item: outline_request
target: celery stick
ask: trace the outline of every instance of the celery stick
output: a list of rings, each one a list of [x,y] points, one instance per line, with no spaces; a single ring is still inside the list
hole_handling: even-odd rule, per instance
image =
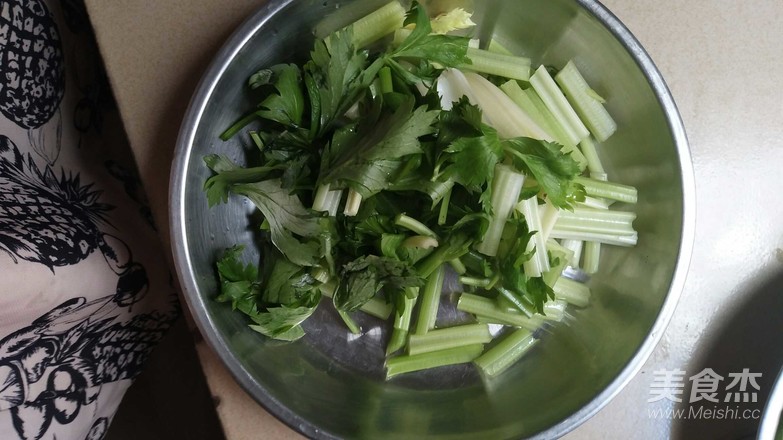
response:
[[[551,203],[547,197],[543,209],[539,209],[541,229],[540,233],[545,244],[548,239],[552,229],[560,214],[560,210]]]
[[[420,235],[431,237],[437,239],[437,234],[421,222],[411,217],[404,214],[399,214],[395,219],[394,225],[407,229]]]
[[[494,53],[506,55],[513,55],[513,53],[496,40],[492,39],[489,44],[487,50]]]
[[[463,275],[467,272],[467,268],[465,266],[459,258],[458,258],[453,259],[448,261],[449,264],[455,272],[459,275]]]
[[[528,317],[532,317],[535,313],[533,304],[526,298],[519,298],[506,288],[502,287],[497,287],[497,291],[501,294],[498,298],[498,304],[508,305],[508,307],[521,312]]]
[[[411,335],[408,342],[408,354],[414,355],[453,348],[467,345],[482,344],[489,342],[492,338],[487,324],[470,324],[429,331],[422,335]]]
[[[420,294],[421,299],[419,313],[414,332],[414,334],[421,335],[434,328],[440,301],[445,275],[444,267],[442,265],[437,269],[428,277],[427,281]]]
[[[472,72],[464,72],[463,77],[470,89],[464,94],[471,98],[471,102],[477,104],[481,109],[484,122],[496,129],[501,138],[507,139],[521,136],[553,142],[553,137],[534,122],[532,118],[518,106],[496,86],[480,75]]]
[[[542,64],[530,78],[530,83],[541,98],[549,110],[564,129],[568,138],[568,145],[577,145],[585,138],[589,136],[589,132],[582,122],[544,66]]]
[[[378,77],[380,81],[380,87],[381,93],[391,93],[394,91],[392,79],[391,70],[388,66],[385,66],[380,69],[378,73]]]
[[[562,89],[564,93],[584,123],[599,142],[602,142],[609,138],[617,129],[617,125],[608,112],[601,101],[596,99],[596,95],[589,86],[584,78],[576,67],[573,61],[569,61],[566,65],[555,77],[555,79]]]
[[[539,328],[544,321],[544,317],[540,315],[536,314],[532,317],[528,317],[516,309],[511,309],[500,307],[494,300],[476,295],[467,293],[461,293],[456,309],[485,318],[489,322],[525,328],[532,330]]]
[[[568,263],[572,268],[578,268],[580,263],[582,250],[584,242],[578,239],[565,239],[561,240],[561,244],[564,248],[568,249],[572,252],[571,257]],[[554,232],[551,236],[555,235]],[[553,228],[553,232],[556,230]]]
[[[353,34],[352,35],[354,47],[359,48],[363,48],[402,27],[405,17],[406,11],[398,1],[394,0],[373,12],[359,19],[351,25]]]
[[[556,282],[553,288],[556,298],[563,300],[573,305],[580,307],[584,307],[589,304],[590,294],[590,288],[584,284],[561,276]]]
[[[393,307],[380,297],[373,297],[366,303],[359,308],[359,310],[372,316],[374,316],[380,319],[385,320],[390,317]],[[322,295],[328,298],[332,298],[337,285],[334,281],[330,281],[319,286],[319,289]]]
[[[517,209],[524,215],[528,228],[531,232],[535,231],[528,244],[527,251],[535,249],[535,252],[531,258],[523,264],[525,274],[530,277],[539,277],[543,273],[550,270],[548,256],[546,251],[545,240],[542,233],[542,227],[538,211],[538,203],[536,197],[532,197],[522,201],[517,205]]]
[[[558,219],[568,219],[580,221],[591,221],[613,223],[625,225],[630,224],[635,220],[637,216],[634,212],[630,212],[604,209],[598,209],[586,207],[577,207],[570,211],[565,211],[560,215]]]
[[[483,344],[475,344],[444,350],[414,355],[403,355],[390,358],[386,360],[387,373],[386,375],[387,379],[400,374],[427,369],[448,365],[452,365],[470,362],[480,356],[483,350]]]
[[[563,246],[554,239],[550,238],[547,242],[546,246],[549,251],[550,252],[564,255],[567,262],[570,262],[574,254],[573,250],[570,249]]]
[[[583,261],[582,268],[585,273],[590,274],[594,274],[598,272],[600,256],[601,247],[601,243],[593,242],[586,242],[584,247],[583,256]]]
[[[585,196],[585,200],[582,202],[578,202],[577,205],[578,206],[596,209],[604,209],[604,210],[608,209],[610,204],[604,199],[589,196]]]
[[[560,230],[556,227],[552,232],[550,236],[551,238],[598,242],[613,245],[629,247],[636,245],[638,240],[638,233],[634,233],[631,235],[621,235],[600,233],[588,232],[578,232],[567,230]]]
[[[531,332],[525,329],[519,329],[507,335],[496,345],[487,351],[474,361],[475,364],[484,375],[489,378],[495,377],[506,370],[528,352],[537,343],[538,339],[534,338]]]
[[[527,81],[530,77],[530,72],[531,62],[529,58],[510,55],[501,54],[482,49],[468,48],[467,55],[471,60],[471,64],[465,64],[458,66],[459,69],[499,76],[512,79]]]
[[[604,175],[605,171],[599,157],[596,146],[591,138],[587,137],[581,141],[580,146],[582,152],[585,157],[587,164],[587,169],[592,173],[603,173]]]
[[[346,197],[346,204],[344,208],[343,212],[345,216],[354,216],[358,213],[362,200],[362,195],[354,190],[349,188],[347,199]]]
[[[348,328],[351,333],[356,334],[361,334],[361,329],[358,325],[348,313],[342,310],[336,310]]]
[[[492,186],[491,204],[493,208],[493,212],[488,229],[481,243],[477,245],[476,250],[481,253],[488,256],[496,256],[503,230],[512,210],[516,206],[525,177],[523,174],[517,172],[506,165],[499,164],[496,166]]]
[[[416,235],[408,238],[403,241],[402,246],[409,248],[432,249],[440,246],[437,240],[429,236],[420,235]]]
[[[418,292],[418,288],[407,288],[411,293],[411,295],[406,295],[403,301],[402,310],[396,310],[392,333],[387,347],[386,354],[389,355],[404,347],[407,341],[413,309],[416,303]]]
[[[635,187],[612,182],[607,182],[595,179],[582,177],[576,177],[573,182],[583,185],[588,196],[600,197],[627,203],[637,203],[637,191]]]
[[[459,277],[459,282],[464,285],[469,286],[477,287],[486,288],[490,285],[492,279],[486,278],[479,278],[464,276]]]

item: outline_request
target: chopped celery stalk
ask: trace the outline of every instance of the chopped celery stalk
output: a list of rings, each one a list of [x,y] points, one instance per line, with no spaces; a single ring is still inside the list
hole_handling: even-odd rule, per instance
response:
[[[342,310],[336,310],[348,328],[350,332],[357,335],[361,334],[361,329],[358,325],[348,313]]]
[[[403,300],[402,306],[402,310],[396,310],[393,328],[391,337],[387,346],[386,354],[389,355],[403,348],[407,341],[408,337],[413,309],[416,303],[418,292],[418,288],[406,288],[412,291],[410,296],[406,295]]]
[[[439,266],[428,278],[420,294],[421,299],[419,313],[414,332],[414,334],[421,335],[426,333],[435,327],[435,323],[439,306],[441,293],[445,276],[444,266]]]
[[[388,319],[390,317],[392,310],[392,306],[380,297],[373,297],[359,308],[359,310],[370,315],[378,318],[384,320]],[[337,285],[333,280],[323,284],[318,288],[323,296],[328,298],[332,298],[337,287]]]
[[[493,211],[487,231],[482,241],[476,248],[477,251],[488,256],[495,256],[497,252],[505,225],[513,209],[516,205],[525,179],[524,175],[503,164],[499,164],[495,167],[494,178],[492,184],[491,204]]]
[[[455,272],[459,275],[463,275],[467,272],[467,268],[465,266],[459,258],[458,258],[453,259],[448,261],[449,264]]]
[[[532,333],[525,329],[518,329],[505,336],[498,344],[488,350],[474,361],[475,364],[485,377],[492,378],[500,374],[514,364],[526,354],[537,343],[538,339],[534,338]]]
[[[565,257],[567,262],[570,262],[574,254],[573,250],[570,249],[563,246],[554,239],[550,238],[547,242],[547,249],[552,253],[563,254]]]
[[[386,375],[387,379],[400,374],[438,367],[442,366],[458,364],[470,362],[480,356],[484,348],[482,344],[474,344],[438,351],[413,355],[403,355],[390,358],[386,360],[387,373]]]
[[[490,284],[492,280],[488,278],[477,278],[465,276],[459,277],[459,282],[464,285],[476,287],[487,288]]]
[[[573,159],[578,163],[583,171],[588,165],[588,161],[576,145],[570,143],[570,139],[560,123],[548,109],[534,89],[530,88],[523,91],[516,81],[509,81],[500,86],[501,90],[539,125],[546,132],[552,134],[553,140],[563,146],[562,151],[565,153],[571,153]]]
[[[564,300],[557,299],[553,300],[550,300],[545,303],[543,308],[544,314],[536,313],[531,316],[535,319],[540,319],[548,321],[562,321],[565,316],[565,310],[568,303]],[[517,308],[511,304],[505,307],[510,312],[516,312]]]
[[[592,139],[589,137],[581,140],[580,147],[582,152],[587,162],[587,169],[592,173],[600,173],[605,174],[605,171],[599,157],[596,146]]]
[[[450,188],[446,193],[441,200],[438,219],[438,225],[445,225],[447,218],[448,214],[448,210],[452,193]]]
[[[493,75],[511,79],[526,81],[530,79],[530,72],[531,62],[529,58],[510,55],[501,54],[482,49],[468,48],[467,55],[471,60],[471,64],[460,65],[459,68],[464,71],[465,70]]]
[[[575,220],[604,222],[621,224],[626,225],[626,224],[630,225],[636,218],[636,213],[630,212],[604,209],[600,209],[585,207],[577,207],[572,211],[563,211],[559,217],[559,219],[571,219]]]
[[[431,237],[437,239],[437,236],[434,231],[433,231],[421,222],[411,217],[404,214],[399,214],[395,219],[394,225],[407,229],[420,235]]]
[[[405,18],[406,12],[404,8],[399,2],[395,0],[370,13],[351,24],[353,42],[355,48],[363,48],[367,46],[402,27]]]
[[[604,210],[595,210],[596,212],[609,214],[608,215],[578,214],[570,212],[561,214],[555,224],[553,230],[563,231],[605,234],[620,235],[632,235],[637,234],[632,225],[633,218],[624,217],[616,214],[632,214],[623,212]]]
[[[603,172],[591,172],[590,174],[590,178],[601,181],[605,182],[608,181],[608,177],[607,173]]]
[[[582,120],[599,142],[605,141],[616,131],[617,125],[603,105],[600,98],[592,90],[573,62],[569,61],[554,78]]]
[[[584,243],[582,240],[576,239],[565,239],[560,241],[564,248],[568,249],[572,252],[571,257],[568,263],[571,267],[575,268],[579,267]]]
[[[505,139],[519,137],[527,137],[552,142],[553,137],[542,129],[539,125],[496,86],[480,75],[472,72],[465,72],[463,75],[470,89],[470,94],[462,93],[467,95],[471,102],[481,107],[483,121],[497,130],[500,137]]]
[[[408,238],[404,240],[402,245],[407,248],[411,248],[430,249],[436,248],[440,245],[437,240],[429,236],[417,235]]]
[[[560,210],[546,199],[544,209],[539,209],[541,228],[540,233],[545,244],[548,239],[552,229],[560,214]]]
[[[585,200],[582,202],[578,202],[576,206],[581,206],[596,209],[604,209],[604,210],[609,208],[609,203],[605,199],[597,198],[589,196],[585,196]]]
[[[345,216],[354,216],[358,213],[362,200],[362,195],[354,190],[349,188],[347,199],[346,197],[346,204],[344,208],[343,212]]]
[[[574,254],[566,250],[561,251],[559,250],[550,250],[551,255],[554,259],[554,264],[552,264],[550,270],[541,275],[544,281],[548,286],[553,287],[558,278],[562,275],[565,268],[569,265],[570,259]],[[549,243],[548,243],[546,248],[550,248]]]
[[[404,28],[399,28],[394,31],[394,33],[391,44],[393,47],[397,47],[401,45],[404,41],[404,40],[408,38],[412,32],[412,29]]]
[[[381,93],[391,93],[394,91],[392,79],[391,70],[388,66],[385,66],[380,69],[378,73],[378,77],[380,81],[380,87]]]
[[[554,117],[561,125],[565,131],[569,145],[578,145],[582,140],[591,134],[579,118],[575,111],[561,91],[544,66],[542,64],[530,78],[530,82],[533,87]]]
[[[372,316],[376,317],[380,319],[385,320],[389,318],[392,312],[393,306],[381,298],[376,296],[372,298],[367,302],[361,306],[359,310]]]
[[[584,232],[578,232],[567,230],[561,230],[555,227],[550,236],[551,238],[598,242],[607,244],[628,247],[636,246],[638,239],[638,234],[634,233],[631,235],[621,235],[600,233]]]
[[[593,242],[586,242],[584,247],[583,254],[583,260],[582,269],[585,273],[590,274],[594,274],[598,272],[600,256],[601,247],[601,243]]]
[[[631,186],[584,177],[577,177],[573,181],[584,186],[587,195],[595,197],[600,197],[627,203],[637,203],[637,192],[636,188]]]
[[[314,279],[323,284],[330,282],[331,277],[328,270],[322,267],[316,267],[311,271],[311,275]]]
[[[263,150],[264,146],[264,143],[257,131],[251,131],[250,130],[249,135],[256,146],[259,150]]]
[[[536,314],[531,317],[525,315],[515,308],[501,307],[492,299],[468,293],[462,293],[458,301],[457,309],[483,318],[487,322],[508,325],[535,330],[543,324],[544,320],[544,316]]]
[[[533,256],[523,264],[525,274],[530,277],[540,277],[542,273],[546,272],[550,269],[548,255],[546,251],[546,241],[541,232],[542,228],[539,212],[537,197],[532,197],[520,202],[517,206],[517,210],[521,212],[524,216],[530,231],[535,232],[528,243],[527,251],[535,250]]]
[[[590,294],[590,290],[588,286],[584,284],[564,277],[560,277],[555,284],[553,288],[556,298],[563,300],[577,307],[584,307],[589,304]]]
[[[471,38],[469,41],[468,47],[475,48],[479,48],[480,46],[480,40],[476,38]]]
[[[408,342],[408,354],[414,355],[464,346],[466,345],[483,344],[491,341],[492,337],[487,324],[470,324],[434,330],[422,335],[411,335]]]
[[[536,313],[531,302],[526,298],[519,298],[506,288],[498,287],[497,290],[500,294],[497,301],[501,304],[506,304],[514,310],[520,311],[528,317],[532,317]]]
[[[319,186],[316,192],[312,208],[315,211],[326,212],[331,216],[335,216],[341,200],[343,191],[339,189],[335,190],[331,190],[330,184],[326,184]]]

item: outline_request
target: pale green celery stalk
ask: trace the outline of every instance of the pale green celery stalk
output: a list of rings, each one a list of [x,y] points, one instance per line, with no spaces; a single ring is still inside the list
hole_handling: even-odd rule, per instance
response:
[[[437,234],[428,227],[418,220],[404,214],[398,214],[395,219],[394,224],[397,226],[407,229],[420,235],[428,236],[437,239]]]
[[[438,241],[430,236],[416,235],[405,239],[402,244],[404,247],[409,248],[432,249],[438,247],[439,244]]]
[[[497,253],[503,230],[508,219],[518,200],[525,177],[508,166],[499,163],[495,168],[494,177],[492,183],[492,187],[491,204],[493,211],[487,231],[484,236],[482,242],[477,245],[476,250],[481,253],[488,256],[495,256]]]
[[[355,48],[363,48],[402,27],[405,17],[406,12],[404,8],[398,1],[394,0],[350,25],[353,29],[353,42]]]
[[[590,290],[588,286],[584,284],[564,277],[560,277],[555,284],[553,288],[556,298],[563,300],[575,306],[584,307],[589,304],[590,296]]]
[[[325,184],[319,186],[316,192],[313,203],[312,210],[320,212],[328,212],[330,216],[335,216],[342,197],[342,190],[331,190],[331,184]]]
[[[443,225],[446,223],[447,219],[449,206],[452,193],[452,191],[450,188],[447,193],[443,197],[441,201],[438,219],[438,225]]]
[[[575,144],[570,144],[570,139],[564,128],[549,110],[533,88],[522,90],[517,81],[509,81],[500,86],[501,90],[539,125],[546,132],[551,134],[554,142],[560,143],[563,147],[561,151],[565,153],[571,153],[573,159],[580,165],[580,169],[584,170],[588,165],[587,159]]]
[[[530,82],[549,110],[564,129],[568,138],[568,145],[578,145],[582,140],[591,134],[579,118],[575,111],[561,91],[544,66],[542,64],[530,78]]]
[[[467,345],[482,344],[490,342],[492,338],[487,324],[469,324],[429,331],[425,334],[421,335],[414,334],[409,337],[408,346],[408,354],[414,355],[459,347]]]
[[[614,200],[621,202],[633,204],[637,202],[637,191],[635,187],[612,182],[608,182],[591,178],[581,177],[576,177],[573,182],[583,185],[588,196],[599,197]]]
[[[390,358],[386,360],[387,373],[386,375],[387,379],[400,374],[427,369],[448,365],[452,365],[470,362],[480,356],[484,348],[483,344],[475,344],[444,350],[414,355],[403,355]]]
[[[442,265],[432,273],[428,278],[420,294],[420,305],[418,317],[414,331],[414,334],[421,335],[426,333],[435,327],[435,323],[440,302],[440,298],[445,277],[445,267]]]
[[[574,255],[574,251],[563,246],[554,239],[550,238],[547,242],[547,249],[552,253],[564,254],[567,262],[570,262]]]
[[[474,361],[474,363],[486,378],[492,378],[497,376],[506,370],[522,358],[537,343],[538,339],[534,338],[532,333],[525,329],[518,329],[505,336],[498,344],[488,350]]]
[[[581,254],[583,249],[584,241],[577,239],[561,239],[561,245],[565,248],[571,251],[571,257],[568,264],[572,267],[576,268],[580,267]]]
[[[585,196],[585,200],[582,202],[578,202],[576,206],[581,206],[596,209],[608,209],[610,205],[605,199],[588,196]]]
[[[531,197],[518,203],[517,210],[522,213],[528,226],[529,231],[535,232],[528,243],[527,250],[528,252],[535,249],[533,256],[523,264],[525,274],[529,277],[540,277],[542,273],[550,270],[548,256],[546,250],[546,241],[541,232],[542,228],[539,212],[537,197]]]
[[[264,146],[264,143],[257,131],[251,131],[250,130],[249,135],[256,146],[259,150],[263,150]]]
[[[519,298],[515,294],[509,290],[501,286],[495,288],[500,295],[497,300],[499,306],[508,306],[508,307],[521,312],[528,317],[532,317],[535,313],[534,306],[526,297]]]
[[[392,312],[392,305],[388,303],[383,299],[376,296],[371,299],[359,308],[359,310],[372,316],[385,320],[389,318]],[[319,286],[319,289],[322,295],[328,298],[332,298],[337,287],[336,281],[332,280]]]
[[[551,269],[543,274],[542,273],[542,278],[548,286],[553,287],[557,280],[562,274],[566,267],[569,265],[570,259],[573,255],[573,253],[563,248],[562,250],[553,249],[549,251],[555,260],[555,263],[551,265]],[[547,248],[550,249],[551,247],[549,243],[547,243]]]
[[[544,321],[544,317],[538,314],[528,317],[515,308],[502,307],[498,305],[496,301],[489,298],[467,293],[461,293],[456,309],[473,314],[480,318],[482,322],[496,323],[535,330],[541,326]]]
[[[412,29],[409,29],[400,27],[394,31],[394,33],[391,44],[393,47],[397,47],[401,45],[408,36],[412,33]]]
[[[403,348],[407,342],[413,310],[417,300],[419,288],[414,287],[410,287],[405,290],[410,291],[411,295],[406,295],[403,301],[403,305],[402,310],[396,310],[392,333],[387,347],[386,354],[389,355]]]
[[[331,278],[329,271],[324,268],[319,266],[314,268],[311,272],[311,276],[316,280],[323,284],[325,284],[329,282]]]
[[[577,222],[594,223],[604,223],[613,224],[621,226],[630,226],[637,216],[634,212],[630,212],[613,210],[584,207],[577,207],[570,211],[565,211],[559,216],[558,221],[572,220]]]
[[[482,111],[483,121],[497,130],[500,137],[504,139],[513,138],[522,136],[552,142],[554,137],[545,131],[524,111],[517,105],[501,90],[485,78],[474,72],[461,72],[457,70],[452,70],[460,75],[464,81],[454,80],[453,87],[458,88],[467,86],[467,90],[460,90],[457,96],[467,95]]]
[[[638,234],[636,233],[629,235],[621,235],[585,232],[576,232],[568,230],[560,230],[556,227],[554,228],[550,236],[551,238],[598,242],[606,244],[628,247],[636,246],[638,239]]]
[[[467,55],[472,63],[458,66],[459,69],[488,74],[516,80],[528,81],[530,77],[531,60],[528,58],[510,55],[501,54],[482,49],[468,48]]]
[[[337,310],[339,315],[350,331],[351,333],[356,334],[361,334],[361,329],[359,326],[348,313],[342,310]]]
[[[558,322],[563,320],[565,316],[565,311],[568,303],[564,300],[555,298],[555,300],[549,300],[545,302],[543,307],[544,315],[536,312],[532,316],[533,319],[539,318],[548,321],[554,321]],[[514,306],[507,305],[506,310],[510,312],[516,312],[516,307]]]
[[[391,93],[394,91],[392,79],[391,70],[388,66],[384,66],[379,70],[378,74],[379,82],[379,87],[382,94]]]
[[[601,249],[601,243],[595,242],[586,242],[584,247],[583,254],[583,260],[582,269],[585,273],[590,274],[594,274],[598,272],[599,266],[600,257]]]
[[[574,232],[576,233],[581,232],[602,234],[621,235],[633,235],[637,232],[633,228],[630,221],[624,222],[618,222],[596,218],[581,218],[561,216],[555,224],[553,230]]]
[[[541,228],[540,233],[545,244],[548,239],[552,229],[560,214],[560,210],[550,202],[546,197],[543,209],[539,209]]]
[[[448,263],[452,268],[458,275],[463,275],[467,272],[467,268],[466,267],[459,258],[454,258],[456,259],[449,260]]]
[[[459,277],[459,282],[464,285],[483,288],[487,288],[491,284],[492,280],[488,278],[479,278],[464,276]]]
[[[342,213],[346,216],[355,216],[358,212],[361,205],[362,199],[362,195],[354,190],[349,188],[347,199],[346,197],[346,204]]]
[[[602,164],[595,144],[591,138],[589,137],[583,139],[579,145],[587,163],[587,170],[591,173],[595,173],[606,174]]]
[[[603,142],[611,136],[617,129],[617,125],[608,112],[601,101],[599,100],[573,62],[569,61],[560,71],[555,77],[555,79],[574,108],[582,120],[599,142]]]

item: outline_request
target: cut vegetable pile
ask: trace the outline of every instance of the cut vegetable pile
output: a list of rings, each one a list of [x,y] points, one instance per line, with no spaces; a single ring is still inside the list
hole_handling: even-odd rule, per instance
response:
[[[636,203],[636,189],[609,181],[599,158],[600,146],[617,128],[598,95],[588,85],[572,61],[558,71],[542,66],[533,70],[529,59],[511,54],[494,41],[484,51],[463,34],[471,32],[470,14],[460,8],[431,19],[416,2],[408,11],[395,1],[316,42],[305,65],[281,64],[262,69],[249,78],[250,92],[261,97],[257,107],[222,134],[222,140],[246,135],[258,149],[258,166],[242,167],[221,154],[204,157],[214,174],[204,185],[210,206],[226,202],[232,194],[251,200],[263,217],[260,227],[261,266],[244,263],[242,246],[229,249],[217,261],[221,292],[217,298],[250,317],[251,328],[273,339],[293,341],[306,335],[301,324],[319,307],[334,307],[351,332],[361,333],[354,314],[367,313],[388,322],[387,377],[452,364],[471,362],[487,377],[494,377],[511,366],[536,344],[539,327],[565,318],[566,306],[587,307],[590,295],[589,287],[562,275],[568,265],[590,274],[597,272],[602,245],[633,246],[637,240],[633,213],[615,207]],[[469,316],[467,325],[436,321],[438,310],[451,296],[441,294],[445,278],[457,276],[463,292],[456,296],[456,308]]]

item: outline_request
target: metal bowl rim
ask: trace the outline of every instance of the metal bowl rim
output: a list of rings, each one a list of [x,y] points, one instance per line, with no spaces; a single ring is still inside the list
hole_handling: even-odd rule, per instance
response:
[[[218,333],[195,283],[185,235],[186,217],[184,204],[186,183],[185,174],[198,124],[215,87],[229,64],[250,39],[277,13],[296,0],[270,0],[240,26],[221,48],[200,80],[183,119],[172,164],[169,195],[171,242],[176,271],[183,290],[186,304],[207,344],[214,350],[235,379],[246,392],[268,411],[291,428],[309,437],[326,438],[337,438],[332,434],[322,431],[275,399],[259,384],[226,345],[223,337]],[[682,232],[678,256],[669,290],[649,333],[629,362],[615,378],[587,404],[559,423],[530,438],[543,440],[562,436],[576,428],[599,411],[624,388],[639,371],[652,353],[672,317],[684,285],[692,254],[696,219],[695,180],[686,132],[674,99],[660,72],[640,43],[625,25],[597,0],[573,0],[581,7],[596,18],[624,47],[637,64],[646,78],[667,118],[677,152],[682,183]]]

